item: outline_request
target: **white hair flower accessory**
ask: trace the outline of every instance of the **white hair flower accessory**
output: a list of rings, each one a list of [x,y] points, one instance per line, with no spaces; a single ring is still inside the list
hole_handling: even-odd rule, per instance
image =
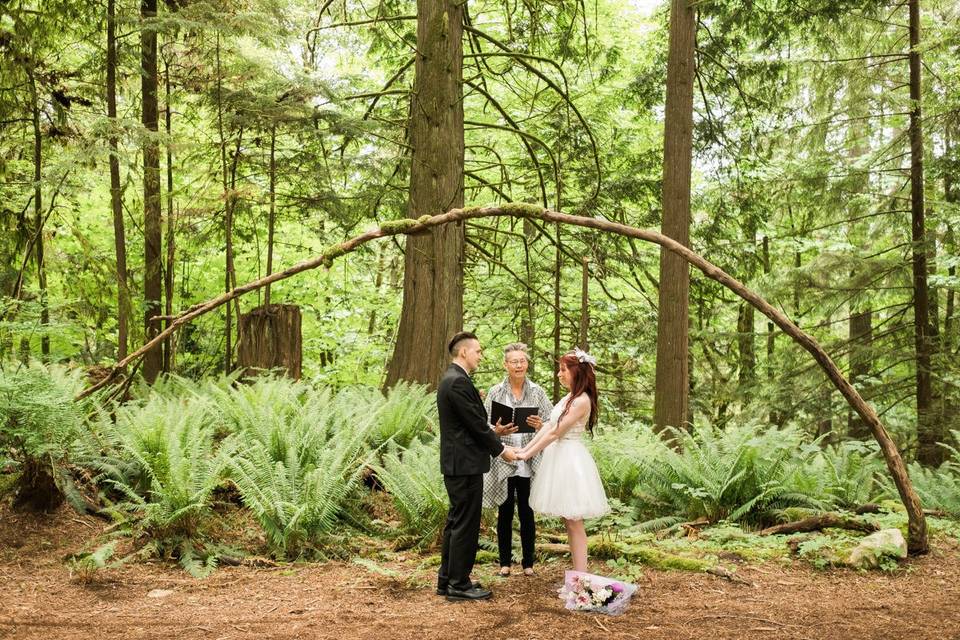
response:
[[[595,367],[597,363],[596,358],[584,351],[579,348],[580,347],[575,347],[574,354],[577,359],[580,363],[587,363]]]

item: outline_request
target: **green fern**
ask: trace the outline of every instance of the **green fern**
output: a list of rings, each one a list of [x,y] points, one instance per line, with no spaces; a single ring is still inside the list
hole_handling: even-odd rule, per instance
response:
[[[400,516],[402,532],[420,541],[414,546],[421,548],[430,546],[438,540],[443,528],[448,508],[448,499],[440,468],[438,438],[426,442],[414,441],[407,450],[392,446],[383,457],[382,464],[374,466],[378,478],[390,495]]]
[[[303,424],[285,431],[278,426],[269,431],[259,430],[234,434],[225,445],[229,453],[226,458],[230,477],[239,489],[243,502],[262,526],[274,551],[283,556],[296,556],[311,549],[322,534],[331,531],[337,523],[344,501],[359,481],[361,469],[366,465],[364,444],[370,429],[370,421],[354,424],[328,440],[322,425],[316,429],[309,429]]]
[[[726,520],[756,523],[771,520],[779,510],[794,506],[820,508],[822,503],[808,481],[809,473],[804,471],[805,464],[817,449],[802,445],[802,435],[794,429],[772,429],[758,432],[751,426],[720,429],[704,427],[691,434],[677,430],[670,431],[681,449],[677,450],[660,441],[652,442],[647,456],[636,461],[640,469],[636,493],[641,511],[650,516],[644,527],[669,523],[672,516],[692,520],[704,518],[711,522]]]

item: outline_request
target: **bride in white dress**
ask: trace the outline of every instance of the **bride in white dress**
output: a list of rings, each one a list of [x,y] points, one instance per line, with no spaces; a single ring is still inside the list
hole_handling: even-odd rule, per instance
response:
[[[570,392],[554,406],[550,419],[517,457],[526,460],[543,450],[538,472],[532,480],[529,504],[536,513],[564,518],[574,570],[587,572],[587,541],[583,518],[601,517],[610,511],[596,464],[582,440],[582,434],[596,424],[597,394],[594,369],[595,360],[588,354],[578,349],[566,354],[560,359],[558,376],[560,383]]]

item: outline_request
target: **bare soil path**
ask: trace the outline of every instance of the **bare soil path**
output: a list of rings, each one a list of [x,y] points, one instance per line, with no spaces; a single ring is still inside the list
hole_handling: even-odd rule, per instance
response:
[[[62,510],[50,518],[14,514],[0,508],[0,638],[32,639],[219,639],[310,638],[396,640],[449,637],[495,639],[641,638],[650,640],[695,638],[850,639],[960,639],[960,550],[952,541],[936,541],[929,555],[911,561],[898,574],[862,573],[845,570],[819,571],[801,566],[784,567],[776,563],[739,567],[738,575],[753,583],[749,586],[728,582],[712,575],[647,570],[629,611],[621,617],[566,612],[554,593],[562,579],[562,562],[544,566],[536,577],[492,578],[492,568],[478,568],[478,577],[494,589],[494,599],[480,603],[449,603],[435,595],[432,586],[410,587],[407,583],[346,563],[306,564],[275,568],[226,567],[204,580],[195,580],[174,566],[160,563],[135,564],[107,571],[86,585],[72,578],[62,560],[102,530],[103,523]],[[411,574],[422,559],[412,557],[390,565],[402,575]]]

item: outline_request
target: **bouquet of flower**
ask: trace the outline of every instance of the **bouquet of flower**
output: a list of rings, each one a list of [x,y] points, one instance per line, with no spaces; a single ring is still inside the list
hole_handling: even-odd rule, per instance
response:
[[[622,614],[626,609],[633,594],[637,590],[636,586],[609,578],[576,571],[565,571],[564,585],[558,590],[560,599],[564,600],[566,608],[570,610],[591,611],[613,615]]]

